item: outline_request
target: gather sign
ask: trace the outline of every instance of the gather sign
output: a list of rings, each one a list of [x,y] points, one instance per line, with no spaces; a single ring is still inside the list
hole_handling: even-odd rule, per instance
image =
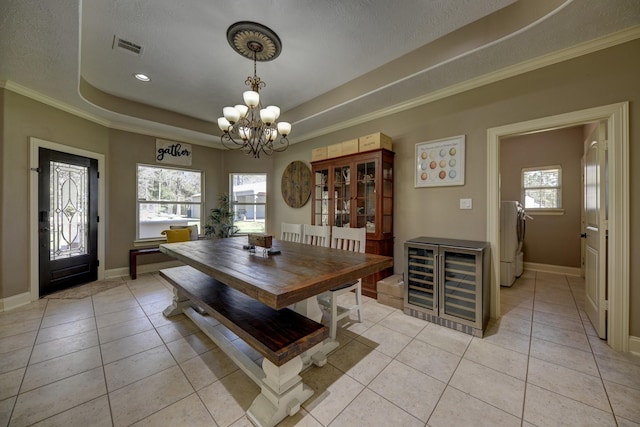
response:
[[[186,166],[192,166],[192,146],[189,144],[160,139],[156,139],[156,159],[157,163],[170,164]]]

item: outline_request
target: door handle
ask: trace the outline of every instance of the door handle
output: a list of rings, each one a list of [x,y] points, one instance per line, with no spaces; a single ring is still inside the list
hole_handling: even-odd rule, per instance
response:
[[[580,236],[582,238],[587,238],[587,233],[581,233]]]
[[[40,232],[45,232],[49,231],[49,228],[45,227],[41,228],[40,227]]]

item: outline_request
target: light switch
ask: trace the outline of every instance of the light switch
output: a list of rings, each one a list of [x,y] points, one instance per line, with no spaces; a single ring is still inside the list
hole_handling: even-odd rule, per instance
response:
[[[460,209],[472,209],[472,199],[468,198],[470,199],[460,199],[459,204],[460,202]]]

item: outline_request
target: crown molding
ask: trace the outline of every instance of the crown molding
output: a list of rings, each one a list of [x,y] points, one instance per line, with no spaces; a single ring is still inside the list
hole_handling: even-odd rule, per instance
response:
[[[595,52],[640,38],[640,24],[621,31],[526,61],[442,89],[434,92],[335,124],[289,139],[291,143],[296,143],[324,135],[423,105],[508,78]],[[161,131],[142,125],[133,125],[105,119],[79,108],[68,104],[11,81],[0,81],[0,87],[22,95],[69,113],[109,128],[114,129],[189,143],[218,149],[215,143],[195,138],[186,137],[178,132]],[[386,89],[405,80],[401,79],[383,86],[371,93]],[[330,110],[336,106],[313,115],[320,116],[325,112]]]
[[[423,105],[512,77],[569,60],[640,38],[640,24],[633,27],[582,43],[526,61],[456,84],[447,87],[385,108],[308,133],[301,137],[295,138],[292,142],[298,142],[341,130]],[[381,90],[392,86],[395,82],[377,89]],[[314,115],[322,115],[323,111]]]
[[[199,139],[186,137],[177,133],[168,132],[162,131],[148,127],[132,125],[102,118],[96,115],[65,103],[24,86],[11,81],[0,80],[0,87],[49,106],[95,123],[111,129],[118,130],[150,136],[194,144],[216,149],[221,149],[212,142],[207,142]]]
[[[12,81],[0,81],[0,86],[8,90],[55,108],[71,114],[107,127],[110,127],[111,123],[110,121],[78,108],[48,96]]]

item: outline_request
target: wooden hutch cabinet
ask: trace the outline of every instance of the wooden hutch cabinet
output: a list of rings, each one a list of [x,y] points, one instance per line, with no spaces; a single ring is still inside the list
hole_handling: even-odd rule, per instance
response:
[[[394,153],[385,149],[378,149],[329,159],[312,162],[312,225],[345,226],[355,228],[366,228],[367,233],[366,252],[393,257],[393,173]],[[362,294],[377,299],[377,282],[393,273],[393,268],[390,268],[362,279]]]

